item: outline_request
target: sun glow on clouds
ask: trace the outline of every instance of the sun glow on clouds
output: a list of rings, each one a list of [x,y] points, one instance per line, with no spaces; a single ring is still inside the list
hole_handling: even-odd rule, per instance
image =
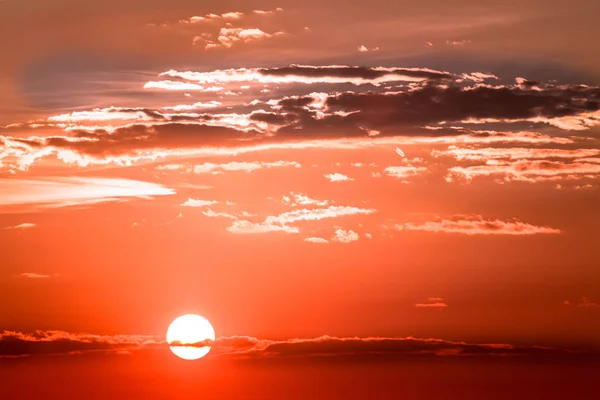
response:
[[[125,198],[170,195],[176,194],[174,190],[158,184],[134,180],[124,179],[80,177],[46,177],[35,179],[8,179],[0,178],[0,206],[31,204],[38,204],[55,207],[84,204],[92,202],[111,201],[115,199]]]

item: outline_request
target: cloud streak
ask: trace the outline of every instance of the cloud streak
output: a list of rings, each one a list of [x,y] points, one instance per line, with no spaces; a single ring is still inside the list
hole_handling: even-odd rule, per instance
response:
[[[38,205],[48,207],[57,207],[88,204],[99,202],[140,197],[174,195],[175,191],[159,184],[135,180],[108,178],[86,177],[45,177],[34,179],[15,179],[0,178],[0,206],[29,205]]]
[[[432,221],[416,222],[409,222],[397,225],[396,228],[402,231],[418,231],[436,233],[458,234],[469,235],[481,235],[485,236],[494,235],[522,236],[527,235],[536,235],[540,234],[553,235],[560,234],[561,230],[545,226],[538,226],[522,222],[516,219],[505,221],[496,219],[488,220],[478,215],[470,216],[458,215],[448,219],[438,218]]]
[[[215,341],[198,343],[198,346],[212,346],[208,357],[228,357],[247,359],[259,359],[314,358],[318,359],[345,358],[357,358],[380,359],[416,357],[488,357],[507,356],[530,357],[547,356],[564,357],[574,356],[582,352],[565,349],[533,345],[528,346],[499,343],[479,344],[431,338],[399,337],[346,337],[324,336],[314,338],[281,340],[269,340],[246,336],[219,337]],[[159,347],[166,350],[170,345],[152,335],[118,335],[112,336],[70,333],[61,331],[37,331],[31,334],[9,331],[4,331],[0,336],[0,357],[7,358],[41,355],[71,355],[102,351],[115,353],[120,352],[131,355],[135,352]]]

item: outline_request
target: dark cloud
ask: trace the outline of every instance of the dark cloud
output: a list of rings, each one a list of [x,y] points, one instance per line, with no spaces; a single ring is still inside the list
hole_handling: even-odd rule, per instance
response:
[[[210,145],[226,146],[228,142],[232,145],[241,140],[248,140],[260,138],[260,133],[256,131],[245,132],[232,128],[218,127],[199,124],[169,123],[149,126],[139,124],[116,129],[113,133],[102,130],[97,130],[92,132],[78,131],[74,133],[74,137],[89,140],[73,140],[67,137],[51,137],[42,140],[43,145],[63,149],[73,150],[83,154],[96,156],[119,155],[129,153],[135,150],[181,148],[192,148]],[[29,144],[38,146],[42,144],[38,142]]]
[[[577,91],[578,97],[574,96],[571,88],[566,90],[552,89],[536,91],[519,89],[514,87],[494,87],[482,86],[474,88],[444,87],[429,85],[418,90],[395,94],[369,93],[344,93],[329,97],[326,104],[333,111],[351,112],[346,118],[357,124],[364,124],[374,128],[383,128],[396,125],[417,125],[466,120],[470,118],[477,119],[498,119],[515,120],[539,117],[548,118],[559,118],[600,109],[600,100],[597,90],[587,90]]]
[[[84,334],[76,334],[60,331],[37,331],[30,334],[26,334],[18,332],[4,331],[0,336],[0,358],[5,357],[13,357],[35,355],[64,354],[94,351],[115,351],[136,348],[145,344],[156,344],[155,338],[147,335],[123,335],[107,336]]]
[[[477,344],[428,338],[342,337],[325,336],[308,339],[293,339],[281,341],[265,340],[247,336],[218,337],[215,341],[205,341],[184,346],[202,347],[211,346],[211,355],[260,359],[296,357],[395,357],[424,356],[523,356],[527,357],[548,356],[564,357],[585,354],[596,354],[595,350],[575,351],[554,347],[501,344]],[[125,335],[105,336],[85,334],[76,334],[59,331],[38,331],[32,334],[5,331],[0,337],[0,357],[13,357],[33,355],[67,354],[94,351],[117,351],[141,349],[164,348],[184,345],[177,342],[168,344],[148,335]]]

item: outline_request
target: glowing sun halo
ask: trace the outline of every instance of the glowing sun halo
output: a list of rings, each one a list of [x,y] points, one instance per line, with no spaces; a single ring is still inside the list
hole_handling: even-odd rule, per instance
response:
[[[186,360],[195,360],[204,357],[210,350],[210,345],[202,346],[203,342],[215,340],[215,333],[213,328],[209,321],[199,315],[187,314],[177,318],[172,322],[167,331],[166,338],[172,352],[179,357]]]

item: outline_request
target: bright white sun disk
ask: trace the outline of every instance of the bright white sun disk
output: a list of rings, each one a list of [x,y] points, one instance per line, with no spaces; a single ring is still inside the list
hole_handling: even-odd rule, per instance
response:
[[[167,342],[170,346],[171,351],[180,358],[188,360],[195,360],[204,357],[210,350],[211,346],[198,346],[198,344],[208,340],[215,341],[215,333],[213,328],[209,321],[198,315],[188,314],[176,318],[169,327],[167,331],[166,338]]]

